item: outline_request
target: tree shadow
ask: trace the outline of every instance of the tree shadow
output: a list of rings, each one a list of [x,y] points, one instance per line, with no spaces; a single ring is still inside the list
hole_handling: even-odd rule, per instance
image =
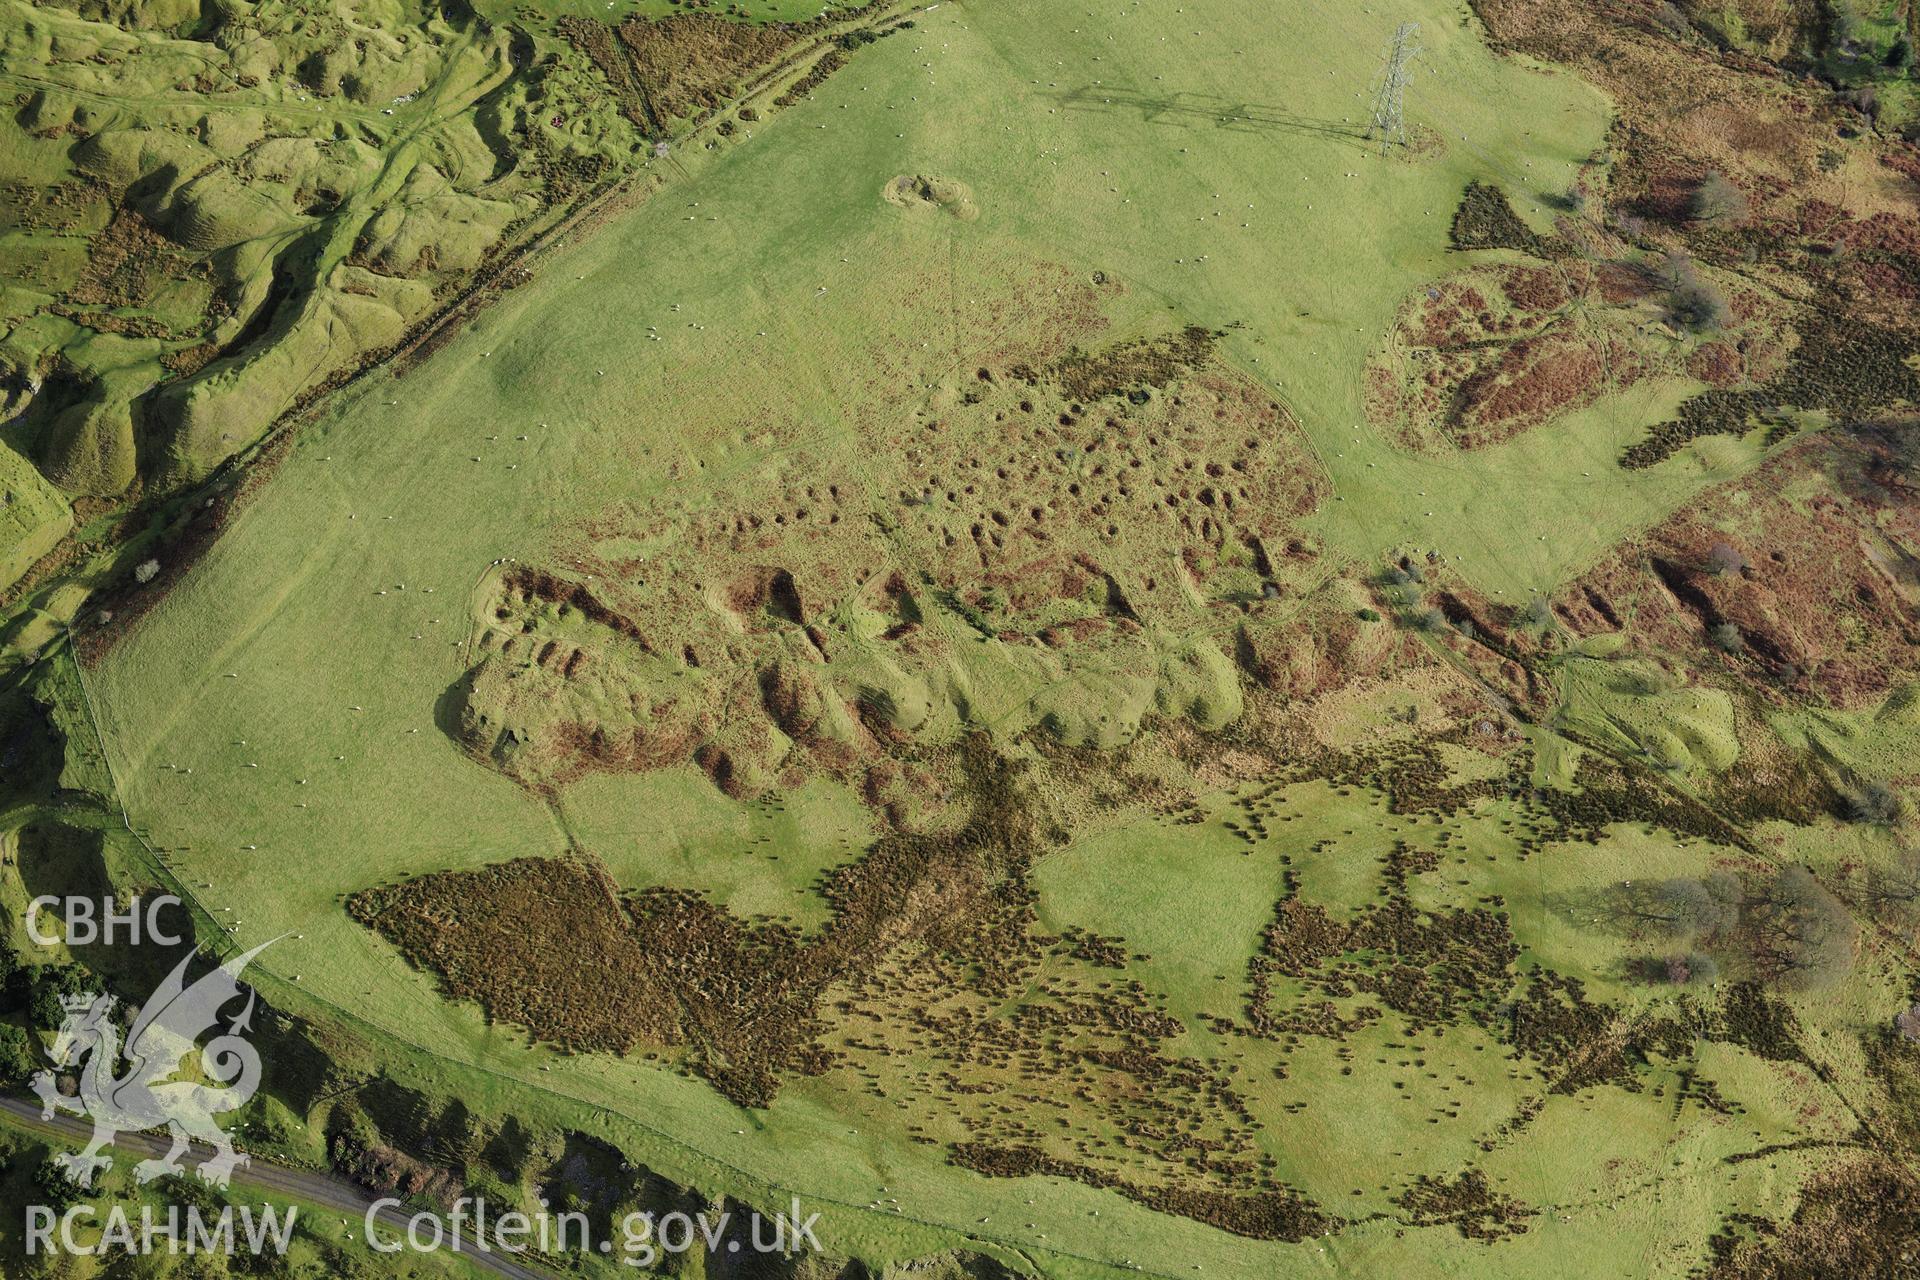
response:
[[[433,708],[433,718],[436,729],[457,745],[464,744],[465,738],[463,722],[468,702],[472,696],[478,665],[465,671],[436,698]]]

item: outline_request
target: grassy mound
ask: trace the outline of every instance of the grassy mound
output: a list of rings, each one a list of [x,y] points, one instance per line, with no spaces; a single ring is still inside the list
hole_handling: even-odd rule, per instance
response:
[[[950,180],[916,175],[902,175],[891,180],[883,189],[883,197],[890,205],[907,210],[935,210],[942,211],[965,222],[977,220],[980,212],[971,190],[964,184]]]

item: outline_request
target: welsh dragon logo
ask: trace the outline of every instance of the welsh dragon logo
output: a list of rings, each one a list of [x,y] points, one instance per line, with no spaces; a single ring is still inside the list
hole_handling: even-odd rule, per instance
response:
[[[95,1173],[111,1167],[112,1157],[101,1153],[120,1132],[167,1128],[173,1144],[163,1156],[139,1162],[133,1172],[140,1183],[183,1171],[181,1159],[195,1139],[215,1149],[196,1169],[201,1180],[226,1187],[234,1169],[248,1160],[214,1121],[214,1115],[241,1107],[256,1093],[262,1071],[258,1053],[242,1036],[250,1030],[255,995],[237,981],[241,972],[271,941],[235,957],[188,985],[185,976],[191,956],[183,960],[138,1011],[122,1048],[113,1018],[113,996],[88,994],[65,998],[66,1017],[48,1054],[55,1067],[69,1067],[83,1060],[77,1098],[58,1092],[53,1071],[40,1071],[31,1082],[42,1103],[43,1119],[63,1110],[92,1119],[93,1133],[84,1151],[57,1155],[54,1162],[79,1186],[90,1187]],[[245,994],[246,1004],[199,1052],[199,1075],[212,1084],[178,1077],[202,1034],[219,1026],[222,1008]],[[129,1069],[123,1076],[113,1074],[123,1058]]]

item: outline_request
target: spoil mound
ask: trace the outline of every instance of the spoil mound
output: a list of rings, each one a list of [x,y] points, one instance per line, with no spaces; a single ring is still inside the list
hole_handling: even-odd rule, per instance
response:
[[[889,203],[906,210],[941,210],[963,221],[971,222],[979,217],[979,208],[971,189],[964,184],[951,180],[920,175],[901,175],[889,181],[883,189],[883,198]]]

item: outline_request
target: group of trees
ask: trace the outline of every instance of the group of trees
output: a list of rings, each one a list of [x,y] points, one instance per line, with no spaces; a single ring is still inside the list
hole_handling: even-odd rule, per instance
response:
[[[18,1025],[8,1022],[0,1022],[0,1087],[12,1089],[24,1086],[40,1068],[32,1037]]]
[[[1391,564],[1383,571],[1380,581],[1394,600],[1401,605],[1407,620],[1416,629],[1430,632],[1439,630],[1446,623],[1444,613],[1439,609],[1424,605],[1420,588],[1425,576],[1418,564],[1410,559],[1399,563]]]
[[[1856,928],[1851,913],[1808,869],[1786,867],[1767,879],[1747,880],[1723,870],[1701,876],[1619,882],[1607,894],[1607,914],[1613,924],[1669,944],[1659,958],[1640,963],[1636,968],[1657,980],[1685,984],[1712,980],[1720,970],[1715,954],[1736,959],[1756,976],[1790,987],[1806,989],[1824,986],[1844,975],[1852,965]],[[1920,905],[1920,870],[1916,868],[1906,890],[1910,901]],[[1889,894],[1902,891],[1889,883]]]
[[[25,1083],[36,1068],[32,1065],[37,1054],[31,1036],[20,1026],[3,1018],[25,1007],[30,990],[30,975],[4,940],[0,938],[0,1087],[17,1087]]]
[[[1730,873],[1715,871],[1701,877],[1677,877],[1659,880],[1623,881],[1614,885],[1607,896],[1608,916],[1613,924],[1670,944],[1664,955],[1647,958],[1633,966],[1649,980],[1682,985],[1711,982],[1719,975],[1718,963],[1700,946],[1738,924],[1743,891],[1738,879]]]
[[[1908,33],[1896,30],[1889,39],[1877,32],[1861,11],[1843,4],[1829,3],[1813,7],[1820,19],[1808,52],[1823,61],[1822,73],[1844,84],[1863,79],[1870,81],[1915,74],[1916,54]],[[1720,13],[1724,6],[1677,3],[1673,0],[1661,0],[1648,15],[1654,27],[1676,41],[1691,42],[1705,36],[1721,45],[1738,43],[1738,6]]]
[[[101,983],[81,964],[24,965],[11,949],[0,941],[0,1087],[19,1087],[47,1064],[31,1031],[56,1031],[66,1017],[62,997],[100,989]],[[23,1013],[22,1021],[12,1020]]]
[[[1675,248],[1656,256],[1640,259],[1634,266],[1665,292],[1667,317],[1672,324],[1702,335],[1721,329],[1731,317],[1731,307],[1725,294],[1706,278],[1692,256]],[[1710,171],[1693,187],[1684,207],[1684,220],[1701,228],[1731,228],[1746,222],[1753,215],[1750,199],[1738,185],[1719,171]],[[1607,209],[1606,220],[1622,237],[1639,242],[1649,231],[1648,218],[1628,209]]]
[[[1728,543],[1716,542],[1708,549],[1703,568],[1711,575],[1720,577],[1743,574],[1750,564],[1744,555]],[[1708,627],[1707,638],[1714,647],[1730,655],[1738,655],[1746,650],[1746,639],[1736,624],[1724,619]]]

